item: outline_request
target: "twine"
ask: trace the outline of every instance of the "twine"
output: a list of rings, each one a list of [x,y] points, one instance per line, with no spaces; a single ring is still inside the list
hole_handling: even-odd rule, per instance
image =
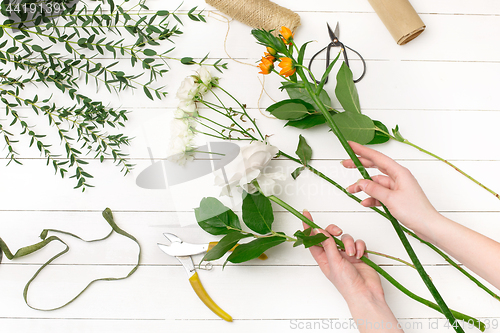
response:
[[[282,26],[287,26],[293,33],[300,24],[300,16],[289,9],[280,6],[268,0],[206,0],[206,3],[216,8],[227,15],[253,28],[269,30],[275,30],[275,35]]]

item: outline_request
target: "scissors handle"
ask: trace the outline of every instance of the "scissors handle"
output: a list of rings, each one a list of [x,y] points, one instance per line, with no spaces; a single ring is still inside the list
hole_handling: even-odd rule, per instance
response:
[[[201,283],[197,271],[189,279],[189,280],[193,289],[198,296],[206,306],[218,316],[228,322],[232,322],[232,317],[219,307],[212,299],[208,294]]]

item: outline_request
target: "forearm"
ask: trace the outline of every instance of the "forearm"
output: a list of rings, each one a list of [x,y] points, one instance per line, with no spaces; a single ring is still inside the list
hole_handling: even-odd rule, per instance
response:
[[[439,214],[433,223],[427,225],[426,230],[414,230],[418,233],[421,234],[432,243],[446,252],[464,265],[472,271],[483,278],[497,288],[500,289],[500,262],[498,259],[500,256],[500,243],[455,222]]]
[[[352,300],[346,299],[351,313],[358,329],[361,333],[380,332],[403,332],[397,320],[385,301],[376,298],[369,295],[352,297]]]

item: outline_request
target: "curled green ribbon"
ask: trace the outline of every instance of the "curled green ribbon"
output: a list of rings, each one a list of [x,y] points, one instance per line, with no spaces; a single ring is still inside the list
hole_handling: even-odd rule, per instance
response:
[[[136,238],[119,227],[114,221],[111,209],[107,208],[101,213],[112,229],[109,234],[102,238],[91,240],[85,240],[74,234],[60,230],[48,229],[44,229],[39,237],[43,240],[35,244],[18,249],[15,254],[12,253],[4,241],[0,237],[0,264],[2,260],[3,254],[10,260],[16,259],[33,253],[43,248],[53,241],[58,241],[66,246],[64,249],[52,257],[40,267],[26,284],[24,288],[23,295],[25,303],[32,309],[43,311],[53,311],[65,307],[77,299],[81,295],[94,283],[98,281],[114,281],[123,280],[131,276],[138,268],[140,264],[141,254],[141,246]],[[74,297],[63,305],[54,308],[44,309],[35,307],[29,304],[28,299],[28,291],[31,284],[45,267],[69,251],[69,247],[63,240],[56,236],[51,236],[47,237],[49,232],[57,233],[71,236],[85,242],[96,242],[104,240],[110,237],[115,232],[134,241],[138,245],[139,249],[137,263],[127,275],[122,277],[117,277],[101,278],[93,280],[87,284],[87,286]]]

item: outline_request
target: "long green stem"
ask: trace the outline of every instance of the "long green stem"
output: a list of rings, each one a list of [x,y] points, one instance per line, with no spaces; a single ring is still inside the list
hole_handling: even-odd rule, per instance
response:
[[[361,260],[378,272],[381,275],[389,282],[406,295],[411,298],[439,312],[443,313],[442,308],[436,304],[426,299],[415,294],[402,285],[387,272],[364,255]],[[282,200],[272,194],[268,198],[288,211],[312,228],[321,229],[321,227],[310,220],[294,208]],[[477,328],[484,332],[485,329],[485,325],[477,319],[474,318],[454,310],[449,310],[455,318],[466,321],[467,322],[471,320]],[[335,241],[338,247],[342,249],[345,249],[343,242],[339,239],[333,236],[331,236]]]
[[[409,229],[402,225],[401,226],[403,231],[427,246],[433,250],[452,266],[463,274],[467,277],[479,287],[496,299],[500,301],[500,296],[495,293],[464,269],[447,255],[433,244],[422,239],[417,235]],[[313,167],[309,165],[305,166],[314,174],[325,180],[340,190],[352,199],[359,203],[363,200],[354,195],[350,193],[343,187],[332,179]],[[282,156],[290,160],[302,165],[302,162],[298,159],[293,157],[282,151],[278,152],[278,156]],[[376,207],[368,207],[379,214],[384,217],[388,219],[387,214]]]
[[[454,328],[456,332],[464,333],[462,327],[456,323],[456,319],[451,312],[436,288],[420,262],[404,233],[398,221],[392,216],[387,208],[381,202],[381,204],[403,245],[411,259],[423,281],[441,309],[443,313]],[[356,166],[363,177],[363,178],[371,180],[370,176],[360,161],[335,123],[332,116],[322,104],[310,85],[308,80],[301,67],[297,67],[297,72],[303,81],[306,90],[323,114],[328,124]]]

